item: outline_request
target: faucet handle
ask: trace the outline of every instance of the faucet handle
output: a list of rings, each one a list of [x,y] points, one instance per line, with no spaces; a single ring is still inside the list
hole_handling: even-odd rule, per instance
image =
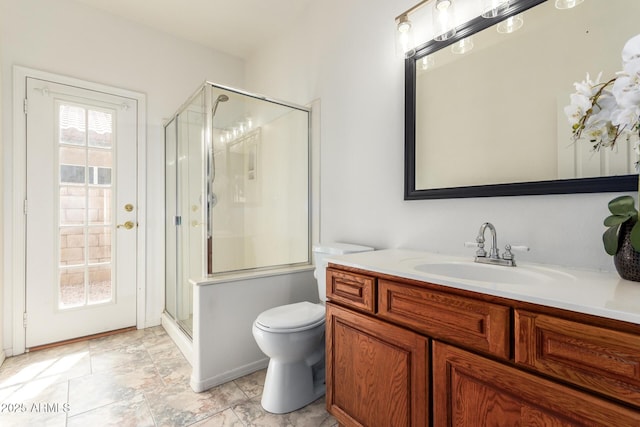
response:
[[[476,256],[481,257],[486,257],[487,253],[484,249],[484,241],[477,241],[475,242],[464,242],[464,246],[467,247],[477,247],[478,249],[476,252]]]
[[[513,260],[514,258],[512,251],[516,251],[525,252],[530,250],[530,248],[526,246],[520,245],[513,246],[508,244],[505,247],[505,252],[503,255],[503,259],[508,260]]]

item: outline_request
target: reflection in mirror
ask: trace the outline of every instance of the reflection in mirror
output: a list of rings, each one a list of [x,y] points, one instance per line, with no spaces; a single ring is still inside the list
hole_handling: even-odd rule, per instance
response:
[[[638,32],[637,18],[640,14],[640,2],[590,0],[570,10],[557,10],[553,2],[512,1],[509,20],[495,19],[490,27],[477,31],[488,20],[476,19],[447,44],[431,42],[419,49],[415,57],[406,61],[407,83],[406,199],[633,190],[637,184],[633,175],[636,158],[629,144],[621,144],[617,149],[594,152],[588,141],[572,142],[570,126],[563,110],[574,90],[573,83],[584,79],[587,72],[594,78],[601,72],[605,82],[621,69],[620,53],[624,43]],[[541,3],[527,10],[532,3]]]

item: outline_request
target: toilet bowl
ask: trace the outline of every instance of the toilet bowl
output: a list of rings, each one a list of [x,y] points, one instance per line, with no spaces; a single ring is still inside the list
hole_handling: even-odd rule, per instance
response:
[[[359,252],[372,251],[371,247],[339,243],[327,245],[313,245],[315,267],[314,275],[317,280],[320,303],[299,302],[269,309],[261,313],[253,323],[252,331],[258,347],[270,358],[264,385],[261,403],[265,410],[272,413],[287,413],[298,409],[321,397],[325,392],[325,316],[326,286],[325,282],[326,256]]]
[[[271,309],[260,314],[253,325],[253,335],[260,349],[270,358],[261,402],[265,410],[274,413],[286,413],[300,408],[322,396],[325,392],[324,379],[324,356],[325,310],[324,305],[301,302]]]

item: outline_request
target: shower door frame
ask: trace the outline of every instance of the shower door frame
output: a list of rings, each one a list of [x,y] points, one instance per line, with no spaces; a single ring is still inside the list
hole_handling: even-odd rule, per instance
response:
[[[313,177],[312,172],[312,127],[311,123],[312,113],[311,108],[234,88],[209,81],[205,81],[201,88],[190,98],[189,102],[202,90],[211,87],[286,107],[307,113],[307,221],[307,262],[293,263],[220,272],[216,273],[207,268],[204,277],[212,278],[218,276],[231,274],[240,272],[245,273],[249,271],[267,271],[285,267],[312,265],[312,231],[313,227],[312,218],[313,199],[312,186]],[[207,113],[205,123],[205,142],[207,149],[207,158],[210,165],[214,165],[213,158],[213,115],[212,110],[214,101],[211,90],[205,91],[205,109]],[[208,203],[206,211],[207,228],[212,230],[213,235],[212,205]],[[206,167],[207,182],[213,188],[210,175],[215,173],[215,167]],[[211,248],[207,248],[205,256],[205,265],[209,266],[209,256]],[[208,196],[208,185],[204,184]],[[213,241],[213,238],[207,240]]]

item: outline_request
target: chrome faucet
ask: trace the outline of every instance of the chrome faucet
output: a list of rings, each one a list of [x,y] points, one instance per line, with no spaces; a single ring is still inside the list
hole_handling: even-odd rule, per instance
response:
[[[481,225],[476,241],[478,244],[478,249],[477,253],[476,253],[478,257],[486,257],[486,252],[484,249],[484,244],[485,240],[484,238],[485,232],[487,228],[490,230],[492,238],[492,245],[490,249],[489,256],[490,259],[499,259],[499,251],[497,247],[497,237],[495,228],[490,222],[486,222]]]
[[[504,254],[500,257],[497,242],[497,235],[495,227],[490,222],[486,222],[481,225],[475,242],[469,242],[464,244],[467,246],[474,246],[478,248],[476,252],[475,262],[489,264],[516,267],[515,259],[512,250],[528,251],[530,249],[525,246],[516,246],[506,245]],[[491,232],[492,243],[488,255],[485,249],[485,234],[487,228]]]

